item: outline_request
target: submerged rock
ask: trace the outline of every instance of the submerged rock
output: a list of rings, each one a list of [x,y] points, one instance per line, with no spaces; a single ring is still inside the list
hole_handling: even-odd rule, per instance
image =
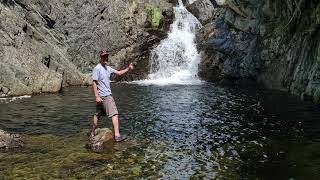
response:
[[[14,149],[23,147],[24,143],[22,140],[21,136],[17,134],[11,134],[3,130],[0,130],[0,149],[4,149],[6,150],[10,149]]]
[[[87,145],[87,147],[93,151],[102,151],[104,143],[108,141],[113,139],[113,133],[110,129],[106,128],[97,128],[95,131],[95,133],[96,135],[92,137],[91,136]]]

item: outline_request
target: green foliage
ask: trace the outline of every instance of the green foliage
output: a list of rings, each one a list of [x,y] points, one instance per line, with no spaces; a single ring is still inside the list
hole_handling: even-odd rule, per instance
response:
[[[71,4],[70,0],[65,0],[63,1],[62,2],[65,7],[67,7]]]
[[[160,23],[161,16],[161,12],[159,8],[155,8],[154,10],[153,8],[152,19],[152,23],[153,27],[158,27]]]
[[[154,7],[150,5],[146,5],[146,7],[145,8],[148,13],[148,14],[151,18],[151,21],[152,27],[157,28],[159,27],[161,18],[161,11],[158,7]]]
[[[134,0],[130,0],[128,1],[131,6],[134,2]]]

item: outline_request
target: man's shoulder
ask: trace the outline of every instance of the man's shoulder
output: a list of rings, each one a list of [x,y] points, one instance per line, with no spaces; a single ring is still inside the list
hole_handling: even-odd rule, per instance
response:
[[[101,69],[101,67],[100,63],[96,65],[93,69],[93,70],[97,70]]]
[[[115,69],[109,66],[106,66],[108,71],[113,72],[115,71]]]

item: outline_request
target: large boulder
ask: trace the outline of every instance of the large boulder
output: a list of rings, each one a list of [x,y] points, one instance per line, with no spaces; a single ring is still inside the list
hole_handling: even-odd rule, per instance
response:
[[[186,6],[187,10],[195,16],[203,25],[208,23],[212,20],[214,13],[214,7],[210,0],[198,0],[194,2],[193,3]]]
[[[15,149],[23,147],[24,143],[23,144],[22,137],[20,135],[16,134],[11,134],[3,130],[0,130],[0,149],[6,150]]]
[[[93,151],[98,152],[103,150],[104,143],[113,139],[113,133],[110,129],[106,128],[97,128],[95,131],[95,133],[96,135],[89,138],[89,143],[88,141],[87,147]]]

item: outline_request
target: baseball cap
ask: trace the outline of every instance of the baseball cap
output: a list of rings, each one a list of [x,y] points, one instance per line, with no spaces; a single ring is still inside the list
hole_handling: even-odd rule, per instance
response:
[[[100,51],[99,52],[99,56],[102,57],[106,55],[110,55],[111,53],[111,51],[108,51],[102,50]]]

